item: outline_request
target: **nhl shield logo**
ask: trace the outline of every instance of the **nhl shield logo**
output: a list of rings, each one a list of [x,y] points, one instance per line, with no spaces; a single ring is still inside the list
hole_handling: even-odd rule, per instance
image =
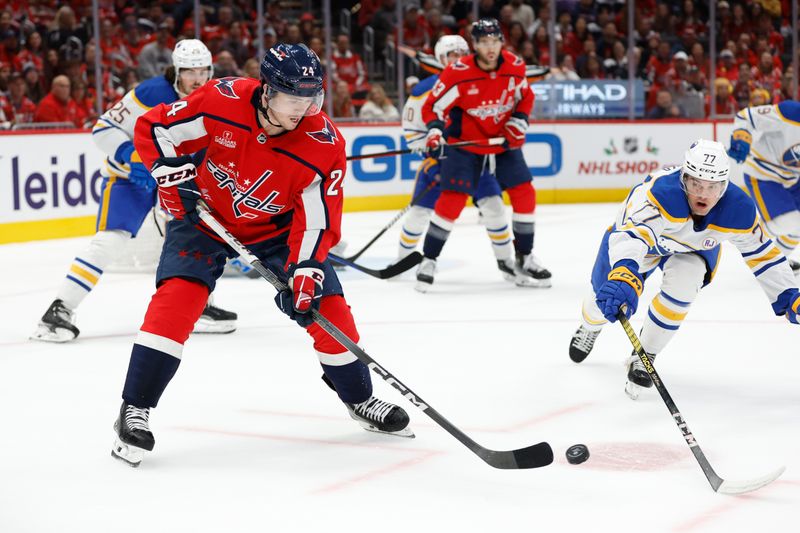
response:
[[[718,244],[716,240],[712,238],[706,238],[703,242],[703,248],[706,249],[710,249],[714,248]]]
[[[637,152],[638,148],[638,139],[635,137],[626,137],[624,140],[624,148],[625,152],[631,154]]]

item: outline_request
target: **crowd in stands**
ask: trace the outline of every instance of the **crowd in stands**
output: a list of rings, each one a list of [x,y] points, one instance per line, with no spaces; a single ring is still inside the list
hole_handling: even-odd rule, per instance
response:
[[[709,27],[709,2],[688,0],[639,0],[635,1],[633,69],[629,69],[627,5],[625,0],[478,0],[477,17],[497,17],[504,31],[506,48],[530,64],[553,65],[549,76],[554,80],[627,79],[631,70],[647,88],[646,115],[650,119],[730,116],[742,107],[800,97],[792,92],[794,73],[792,69],[791,0],[723,0],[716,2],[716,27]],[[98,47],[102,66],[102,106],[105,110],[141,80],[160,74],[171,61],[171,51],[178,39],[196,36],[192,0],[131,1],[101,0],[99,37],[92,34],[91,0],[8,0],[0,9],[0,126],[37,122],[67,122],[79,127],[90,127],[96,118],[94,65]],[[387,93],[388,80],[371,77],[359,52],[366,27],[373,30],[378,64],[388,41],[403,44],[401,51],[431,51],[441,35],[460,34],[469,41],[469,26],[475,19],[472,0],[402,0],[401,21],[397,21],[397,0],[362,0],[358,4],[333,0],[334,13],[345,7],[351,12],[353,23],[349,34],[335,28],[330,65],[325,65],[331,80],[334,116],[370,120],[399,120],[398,105]],[[201,0],[199,35],[213,53],[215,76],[258,76],[256,0]],[[265,4],[263,45],[265,49],[277,42],[305,43],[325,59],[325,45],[320,6],[313,2],[314,12],[298,13],[285,10],[280,0],[271,0]],[[547,33],[554,1],[557,13],[552,36]],[[711,66],[709,56],[712,38],[716,46],[716,64]],[[407,89],[425,72],[412,70]]]

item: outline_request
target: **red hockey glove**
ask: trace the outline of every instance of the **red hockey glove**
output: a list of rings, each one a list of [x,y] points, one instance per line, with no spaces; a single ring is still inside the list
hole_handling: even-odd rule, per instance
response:
[[[444,143],[442,135],[443,135],[442,130],[438,128],[431,128],[428,132],[425,141],[427,153],[428,153],[430,157],[439,157],[433,154],[441,155],[441,151],[443,148]]]
[[[519,148],[525,143],[525,137],[529,124],[527,118],[521,113],[512,116],[506,123],[504,129],[504,134],[509,148]]]
[[[289,267],[289,288],[278,293],[274,299],[280,310],[304,328],[314,323],[308,313],[319,305],[319,297],[315,294],[322,290],[324,278],[323,266],[318,262],[310,259]]]

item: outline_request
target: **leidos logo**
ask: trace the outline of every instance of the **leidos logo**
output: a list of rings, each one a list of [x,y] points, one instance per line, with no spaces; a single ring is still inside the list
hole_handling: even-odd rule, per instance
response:
[[[90,201],[95,204],[100,201],[99,184],[102,178],[99,169],[87,176],[86,163],[86,154],[80,153],[77,168],[63,172],[68,165],[59,162],[58,157],[52,156],[50,160],[52,168],[49,178],[43,173],[37,171],[23,170],[19,167],[30,167],[29,161],[21,161],[19,156],[12,157],[10,162],[12,210],[16,212],[31,209],[35,210],[55,208],[64,207],[75,207],[88,205]],[[0,159],[0,163],[7,162],[7,159]],[[40,165],[35,165],[36,169],[41,169]]]

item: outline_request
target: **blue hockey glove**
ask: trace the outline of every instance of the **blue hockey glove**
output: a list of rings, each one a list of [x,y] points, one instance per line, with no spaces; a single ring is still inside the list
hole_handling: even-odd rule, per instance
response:
[[[788,321],[794,324],[800,324],[800,319],[797,314],[800,314],[800,291],[796,288],[792,288],[784,291],[780,294],[773,305],[773,308],[778,315],[783,314]]]
[[[727,154],[738,163],[743,163],[749,153],[752,140],[752,136],[748,131],[741,129],[733,131],[730,142],[730,147]]]
[[[130,182],[148,191],[154,190],[156,186],[156,183],[154,179],[150,174],[144,164],[140,162],[132,162],[130,165],[130,170],[128,178]]]
[[[318,309],[320,297],[316,295],[323,289],[324,275],[321,264],[314,260],[305,260],[296,265],[291,265],[288,272],[290,276],[287,289],[278,293],[275,298],[276,303],[281,311],[297,322],[301,326],[305,328],[314,323],[309,312],[313,309]]]
[[[615,322],[622,306],[625,305],[625,316],[629,318],[635,313],[643,287],[643,280],[639,273],[636,263],[630,260],[623,260],[616,263],[608,276],[608,280],[601,286],[596,295],[596,302],[604,317],[610,322]]]

